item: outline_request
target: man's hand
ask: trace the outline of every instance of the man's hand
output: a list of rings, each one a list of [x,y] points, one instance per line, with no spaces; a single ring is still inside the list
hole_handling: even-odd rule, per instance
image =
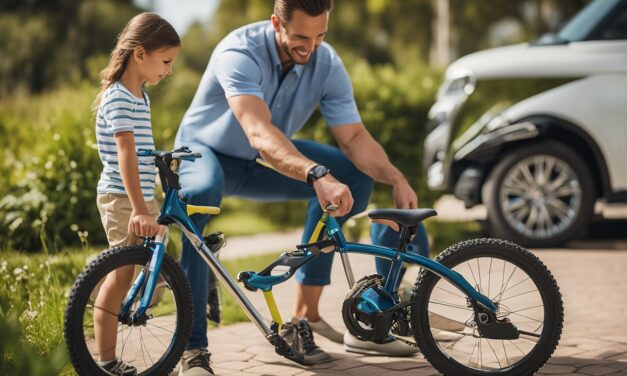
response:
[[[128,233],[133,234],[139,237],[148,237],[155,236],[159,230],[159,226],[156,221],[154,217],[148,214],[139,214],[133,211],[130,218],[128,228]]]
[[[418,207],[417,202],[417,196],[416,194],[407,181],[403,178],[399,183],[393,185],[393,198],[396,208],[403,209],[414,209]]]
[[[314,181],[313,186],[323,211],[330,203],[338,208],[330,213],[333,216],[343,216],[350,212],[354,202],[348,186],[338,181],[329,174],[328,174]]]

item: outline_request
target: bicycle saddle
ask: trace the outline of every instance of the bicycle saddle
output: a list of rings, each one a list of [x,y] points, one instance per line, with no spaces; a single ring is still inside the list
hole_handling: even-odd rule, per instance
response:
[[[436,211],[432,209],[375,209],[368,212],[368,216],[372,219],[386,219],[391,220],[403,226],[415,226],[423,220],[430,217],[438,215]]]

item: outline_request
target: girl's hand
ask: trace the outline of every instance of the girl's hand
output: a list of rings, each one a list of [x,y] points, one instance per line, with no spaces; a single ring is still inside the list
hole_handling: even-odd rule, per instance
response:
[[[151,237],[156,235],[159,230],[159,226],[153,216],[146,214],[138,214],[133,212],[130,219],[128,229],[128,234],[134,234],[140,237]]]

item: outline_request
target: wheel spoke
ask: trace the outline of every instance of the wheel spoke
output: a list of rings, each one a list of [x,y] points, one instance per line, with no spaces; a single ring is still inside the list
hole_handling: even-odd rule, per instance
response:
[[[486,340],[488,344],[488,345],[492,351],[492,352],[494,355],[495,359],[496,359],[500,369],[502,366],[498,356],[490,343],[490,341],[491,340],[487,339]]]
[[[144,364],[145,367],[148,368],[148,363],[147,365],[145,355],[144,348],[143,335],[140,327],[139,332],[140,330],[140,349],[142,357]]]
[[[490,296],[491,278],[492,272],[491,274],[493,258],[490,258],[490,262],[488,274],[488,287],[487,296]]]
[[[520,172],[526,183],[526,188],[536,187],[536,182],[530,169],[528,165],[524,164],[520,164],[518,167],[518,171],[516,172]]]
[[[535,205],[530,208],[530,212],[529,215],[525,224],[526,229],[530,232],[533,232],[534,227],[538,226],[537,225],[538,219],[538,209]]]
[[[510,311],[510,313],[516,313],[524,311],[541,307],[545,307],[543,306],[545,305],[541,304],[539,305],[538,305],[522,309],[519,309],[515,311]]]
[[[145,328],[161,345],[165,348],[163,349],[167,349],[167,347],[161,340],[161,339],[152,332],[149,327],[145,327]]]
[[[455,296],[460,298],[462,299],[466,299],[466,297],[461,295],[448,290],[448,289],[443,288],[438,286],[436,286],[436,289],[438,289]]]
[[[510,297],[504,298],[501,299],[500,302],[514,298],[520,296],[535,292],[536,291],[538,290],[534,289],[529,291],[517,294]]]
[[[508,291],[525,282],[531,279],[528,277],[517,283],[516,284],[509,287],[502,292],[501,295],[502,296]]]
[[[519,334],[533,337],[538,338],[540,338],[540,334],[538,334],[521,330],[519,330]]]
[[[164,331],[166,331],[172,334],[174,334],[176,333],[172,331],[160,326],[153,324],[149,322],[146,325],[148,326],[149,325],[156,328],[160,329]]]
[[[431,304],[435,304],[453,308],[460,309],[467,311],[472,311],[472,308],[468,308],[467,306],[458,305],[450,303],[435,301],[430,300],[429,303]]]
[[[552,214],[556,216],[561,221],[565,220],[571,216],[573,211],[572,208],[559,199],[554,198],[550,198],[547,202],[547,206],[550,210]]]
[[[512,315],[514,315],[522,317],[526,319],[527,319],[531,320],[535,322],[542,323],[543,321],[535,319],[531,317],[526,316],[516,312],[511,312]]]
[[[472,276],[474,283],[475,281],[475,285],[478,289],[481,294],[480,285],[475,277],[474,273],[472,269],[472,267],[469,262],[467,262],[468,268],[469,269]]]
[[[511,280],[512,276],[513,276],[517,269],[517,267],[515,267],[510,274],[507,280],[503,286],[500,293],[499,294],[496,299],[494,300],[498,302],[501,300],[502,296],[508,285]]]

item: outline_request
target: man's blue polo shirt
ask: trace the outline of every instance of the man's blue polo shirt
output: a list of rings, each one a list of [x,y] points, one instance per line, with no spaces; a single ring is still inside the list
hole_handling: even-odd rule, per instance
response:
[[[183,119],[176,138],[176,146],[192,143],[201,143],[222,154],[243,159],[254,159],[259,153],[251,148],[248,140],[228,104],[227,99],[239,95],[254,95],[264,100],[272,115],[272,123],[289,137],[293,136],[305,123],[318,106],[329,127],[361,122],[353,94],[351,82],[339,56],[329,44],[323,42],[305,65],[296,65],[283,77],[273,28],[269,20],[245,26],[234,31],[222,40],[214,51],[191,104]]]

